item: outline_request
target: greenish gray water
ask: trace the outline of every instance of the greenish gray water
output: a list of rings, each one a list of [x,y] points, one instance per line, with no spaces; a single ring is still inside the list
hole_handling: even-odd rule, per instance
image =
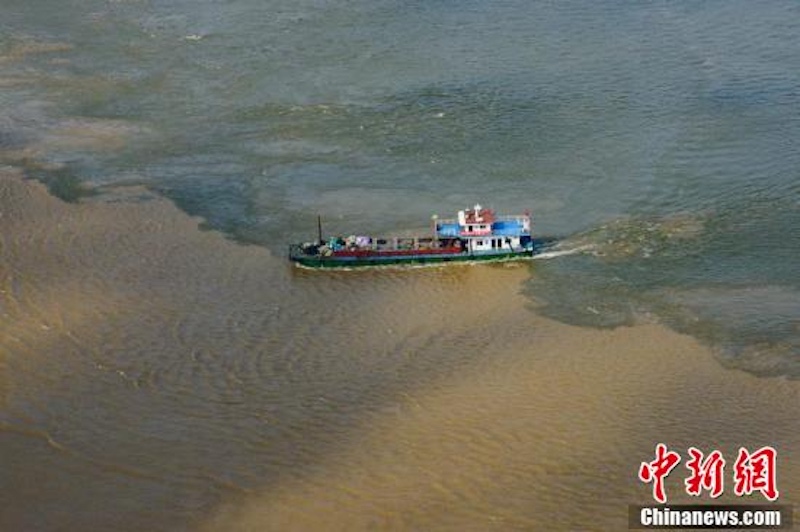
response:
[[[630,321],[642,309],[677,324],[687,312],[705,325],[689,328],[733,354],[756,345],[783,346],[775,372],[797,375],[799,282],[796,268],[800,195],[798,6],[791,2],[660,3],[508,2],[497,3],[293,2],[79,2],[53,18],[50,5],[9,1],[4,8],[0,48],[7,51],[0,144],[9,147],[41,142],[34,160],[60,164],[57,174],[37,163],[29,172],[73,197],[75,178],[97,184],[141,182],[168,195],[187,211],[204,216],[211,226],[282,254],[285,244],[313,234],[315,214],[322,213],[330,230],[343,233],[423,226],[433,212],[444,213],[480,201],[508,211],[533,208],[540,233],[585,241],[602,250],[608,240],[638,249],[615,259],[572,256],[543,265],[530,293],[548,301],[547,313],[577,324],[612,325]],[[671,236],[651,229],[677,215],[700,227],[694,234],[673,242]],[[89,129],[87,142],[63,142],[63,123]],[[97,146],[115,135],[125,137],[124,146]],[[736,305],[736,317],[719,309]]]
[[[677,324],[687,312],[706,325],[690,329],[733,352],[778,343],[784,359],[774,371],[796,375],[798,296],[797,256],[800,195],[798,6],[793,3],[602,3],[398,4],[391,2],[244,2],[229,3],[81,2],[53,18],[48,4],[6,3],[1,45],[7,54],[1,143],[6,147],[41,141],[37,159],[61,165],[56,173],[39,165],[29,171],[72,198],[75,178],[97,184],[138,182],[159,190],[229,234],[282,253],[285,244],[313,233],[315,213],[323,214],[332,232],[378,231],[423,226],[428,217],[479,201],[510,211],[533,207],[540,232],[565,238],[600,239],[592,245],[636,246],[638,251],[612,260],[573,256],[544,265],[530,292],[548,301],[548,314],[576,323],[612,325],[630,321],[643,308]],[[650,229],[673,216],[688,217],[702,229],[677,241]],[[62,123],[88,128],[88,143],[60,142]],[[97,142],[117,134],[126,138],[124,146],[104,150]],[[736,305],[736,318],[718,309]]]

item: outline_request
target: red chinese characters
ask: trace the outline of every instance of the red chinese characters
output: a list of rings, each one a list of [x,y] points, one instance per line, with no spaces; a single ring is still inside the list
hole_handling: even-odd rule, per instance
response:
[[[690,447],[688,451],[691,457],[686,466],[691,472],[690,477],[685,480],[685,489],[687,494],[694,496],[699,496],[703,489],[708,490],[710,497],[714,498],[718,497],[722,494],[724,487],[724,481],[723,474],[725,461],[720,451],[714,449],[705,459],[703,453],[694,447]]]
[[[655,500],[661,503],[665,503],[667,499],[664,487],[664,480],[682,459],[678,453],[671,451],[667,451],[667,446],[660,442],[656,447],[656,457],[654,461],[648,463],[642,461],[638,475],[640,480],[646,483],[653,482],[653,496]]]
[[[737,496],[751,495],[754,491],[759,491],[770,501],[776,500],[779,495],[776,485],[776,467],[777,453],[775,449],[769,446],[764,446],[751,454],[745,448],[740,448],[737,459],[734,465],[735,473],[735,484],[734,489]]]
[[[776,480],[777,451],[772,447],[766,446],[751,453],[746,448],[740,448],[733,469],[734,491],[736,496],[743,497],[759,492],[769,501],[775,501],[779,495]],[[685,464],[690,473],[683,482],[687,495],[698,497],[706,490],[711,498],[718,498],[724,492],[724,474],[726,461],[720,451],[714,450],[706,455],[696,447],[688,447],[689,460]],[[667,497],[664,482],[666,478],[681,461],[681,455],[668,449],[664,443],[657,443],[655,451],[655,459],[650,462],[642,462],[638,472],[638,477],[643,483],[653,483],[653,498],[659,503],[666,503]]]

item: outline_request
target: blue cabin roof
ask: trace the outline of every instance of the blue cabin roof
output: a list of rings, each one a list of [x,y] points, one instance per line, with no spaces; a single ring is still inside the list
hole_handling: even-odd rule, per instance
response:
[[[522,219],[518,218],[511,218],[498,220],[491,224],[491,235],[498,236],[526,236],[530,235],[530,230],[525,229]],[[456,221],[444,221],[436,224],[437,237],[457,237],[461,236],[462,228]]]
[[[437,225],[437,235],[441,237],[455,237],[459,236],[459,227],[460,227],[458,223],[441,223]]]
[[[500,220],[492,224],[492,232],[494,235],[505,236],[521,236],[530,233],[525,231],[524,231],[522,223],[517,220]]]

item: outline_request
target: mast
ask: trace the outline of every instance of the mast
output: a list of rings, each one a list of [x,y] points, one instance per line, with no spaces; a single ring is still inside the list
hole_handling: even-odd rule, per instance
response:
[[[322,227],[321,216],[319,215],[317,216],[318,234],[318,243],[321,245],[323,241],[322,238]]]

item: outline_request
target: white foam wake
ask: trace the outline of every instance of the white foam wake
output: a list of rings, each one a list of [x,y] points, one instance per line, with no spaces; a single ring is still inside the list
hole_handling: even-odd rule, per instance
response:
[[[539,253],[534,255],[533,258],[535,260],[545,260],[550,259],[581,253],[592,250],[594,246],[590,245],[585,245],[574,248],[568,249],[558,249],[550,251]]]

